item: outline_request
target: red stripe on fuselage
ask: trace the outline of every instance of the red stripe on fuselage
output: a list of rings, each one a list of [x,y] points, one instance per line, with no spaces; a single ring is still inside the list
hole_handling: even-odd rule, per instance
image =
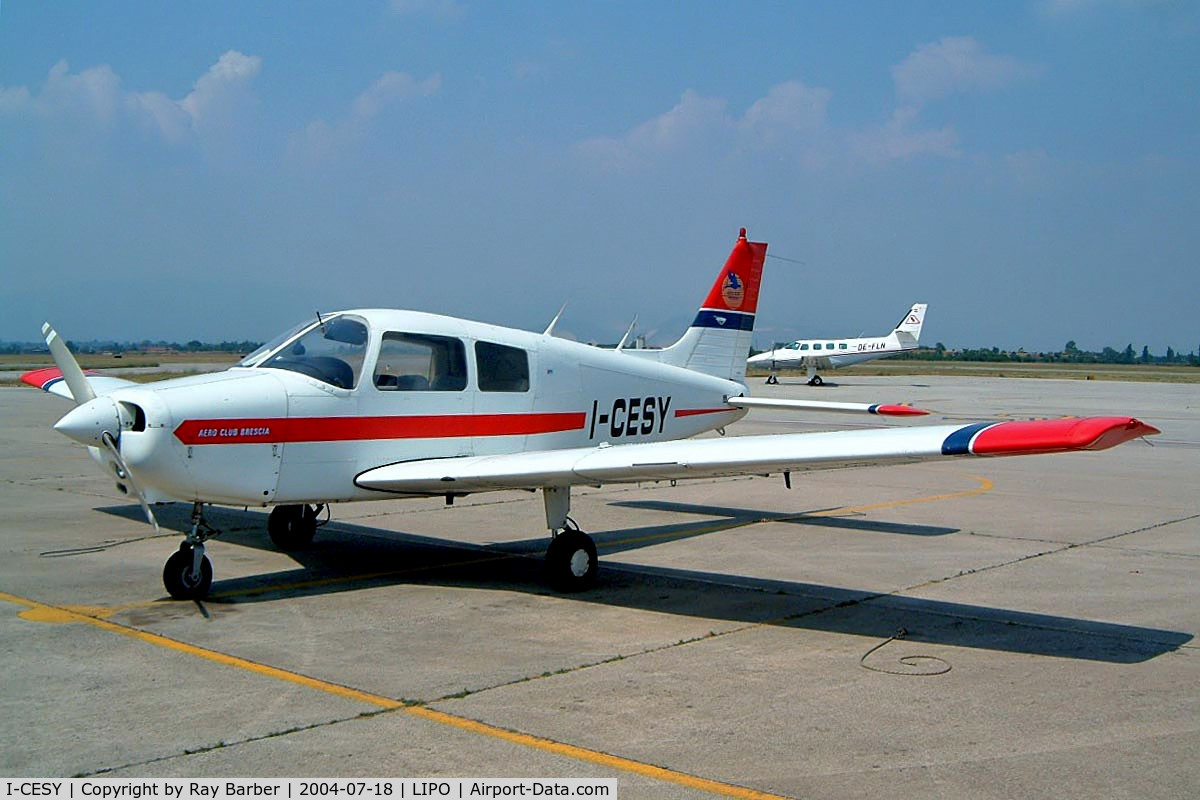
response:
[[[725,407],[727,408],[693,409],[682,409],[674,411],[674,416],[678,418],[699,415],[736,411],[737,409]]]
[[[371,417],[331,417],[186,420],[175,429],[174,436],[185,445],[310,442],[521,435],[583,430],[587,414],[580,412],[552,413],[482,414],[478,415],[426,415]]]

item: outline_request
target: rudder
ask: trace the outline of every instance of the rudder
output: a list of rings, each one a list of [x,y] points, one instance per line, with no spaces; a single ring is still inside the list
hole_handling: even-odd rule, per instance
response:
[[[746,228],[741,228],[737,241],[710,291],[703,302],[691,326],[676,343],[663,350],[661,360],[666,363],[726,379],[744,381],[767,247],[767,243],[747,241]]]

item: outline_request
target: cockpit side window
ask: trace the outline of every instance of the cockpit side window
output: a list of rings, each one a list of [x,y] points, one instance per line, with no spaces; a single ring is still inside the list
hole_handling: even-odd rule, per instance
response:
[[[527,392],[530,388],[528,355],[526,351],[518,348],[478,340],[475,345],[479,387],[480,391],[505,392]]]
[[[367,325],[362,321],[350,316],[327,318],[258,366],[298,372],[341,389],[351,389],[356,386],[362,371],[367,341]]]
[[[467,382],[465,347],[459,339],[441,336],[387,331],[383,335],[373,378],[374,385],[381,391],[463,391]]]

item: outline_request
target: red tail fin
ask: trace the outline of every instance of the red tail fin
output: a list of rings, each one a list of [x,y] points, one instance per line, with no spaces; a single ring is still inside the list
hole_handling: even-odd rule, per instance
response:
[[[729,312],[751,315],[739,328],[750,331],[753,325],[753,315],[756,311],[760,286],[767,247],[766,243],[748,242],[745,228],[741,228],[738,239],[720,274],[701,307],[701,317],[705,310]],[[695,324],[702,324],[699,316]]]

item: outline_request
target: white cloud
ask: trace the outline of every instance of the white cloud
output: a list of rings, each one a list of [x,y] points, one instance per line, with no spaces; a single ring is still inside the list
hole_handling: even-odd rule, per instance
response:
[[[373,117],[390,104],[414,98],[427,97],[437,94],[441,88],[441,75],[436,73],[423,81],[418,81],[406,73],[391,71],[387,71],[357,97],[352,105],[352,114],[356,119],[367,120]]]
[[[660,115],[637,125],[623,136],[592,138],[576,144],[576,150],[585,157],[609,168],[626,169],[672,153],[686,153],[727,145],[753,149],[776,148],[785,150],[805,163],[814,163],[813,150],[825,140],[828,129],[827,108],[833,93],[826,89],[809,87],[796,80],[779,84],[753,103],[741,117],[727,113],[728,102],[723,98],[705,97],[689,88],[674,107]]]
[[[310,161],[320,161],[357,144],[367,133],[372,120],[391,107],[409,100],[437,95],[441,88],[441,75],[436,73],[423,80],[418,80],[403,72],[387,71],[355,98],[347,115],[333,124],[321,118],[308,124],[303,131],[292,138],[288,149],[291,156]]]
[[[214,65],[196,81],[192,91],[181,100],[173,100],[161,91],[124,91],[120,77],[107,65],[93,66],[74,74],[65,60],[57,62],[50,70],[42,90],[35,94],[25,87],[0,88],[0,112],[15,113],[31,108],[41,118],[66,121],[73,127],[96,125],[108,129],[122,122],[135,124],[154,132],[170,143],[178,144],[208,125],[214,128],[229,125],[237,111],[252,98],[248,84],[261,68],[261,59],[231,50],[222,55]]]
[[[29,90],[25,87],[19,86],[10,88],[0,88],[0,114],[13,114],[18,112],[29,105],[31,100]]]
[[[1038,75],[1041,69],[1010,56],[989,54],[972,36],[945,37],[935,42],[921,45],[902,62],[891,67],[898,94],[903,101],[919,104],[943,98],[954,93],[995,90]]]
[[[690,143],[701,143],[730,130],[732,122],[725,114],[726,101],[718,98],[706,98],[688,88],[674,107],[658,116],[639,124],[622,137],[595,137],[576,144],[576,149],[587,158],[607,167],[620,169],[632,167],[644,159],[662,155],[681,148]]]
[[[243,93],[247,84],[261,70],[261,59],[256,56],[249,56],[231,49],[220,56],[217,62],[196,81],[191,92],[179,102],[179,106],[191,117],[194,123],[204,124],[214,115],[224,113],[236,96]]]
[[[857,132],[850,136],[851,151],[860,158],[872,164],[895,160],[904,160],[925,155],[952,157],[959,155],[957,133],[949,126],[938,129],[917,129],[913,127],[917,119],[917,108],[906,105],[895,110],[891,118],[882,126]]]
[[[39,114],[52,117],[81,115],[106,127],[113,124],[120,106],[120,78],[106,65],[92,67],[75,74],[70,74],[68,62],[61,60],[51,68],[42,91],[35,99],[34,106]]]
[[[742,128],[768,141],[776,140],[788,133],[819,131],[827,125],[827,108],[833,93],[829,89],[806,87],[802,82],[794,80],[773,87],[766,96],[753,103],[739,123]]]
[[[183,141],[191,129],[191,118],[178,102],[172,100],[162,92],[151,91],[130,93],[124,101],[131,116],[145,126],[161,135],[165,140],[173,144],[177,144]]]

